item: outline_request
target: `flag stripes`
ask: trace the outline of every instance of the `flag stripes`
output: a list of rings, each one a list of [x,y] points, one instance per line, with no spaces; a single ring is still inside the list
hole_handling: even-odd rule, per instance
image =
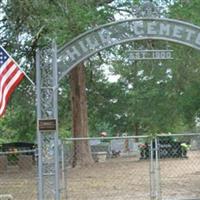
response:
[[[6,106],[11,95],[15,89],[19,84],[23,78],[24,76],[24,72],[20,70],[20,69],[13,59],[6,53],[2,47],[0,47],[0,66],[1,64],[0,73],[0,116],[1,116],[5,113],[6,107]]]

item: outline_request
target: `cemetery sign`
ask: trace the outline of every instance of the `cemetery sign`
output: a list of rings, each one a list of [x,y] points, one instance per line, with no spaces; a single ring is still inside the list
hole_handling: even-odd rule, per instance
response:
[[[145,39],[152,40],[163,40],[170,41],[182,44],[198,49],[200,49],[200,27],[184,22],[176,20],[171,19],[153,18],[139,18],[115,22],[101,26],[85,33],[76,38],[69,43],[63,46],[58,52],[58,78],[60,79],[79,63],[89,57],[95,53],[100,51],[104,49],[118,44],[125,43],[130,41],[145,40]]]

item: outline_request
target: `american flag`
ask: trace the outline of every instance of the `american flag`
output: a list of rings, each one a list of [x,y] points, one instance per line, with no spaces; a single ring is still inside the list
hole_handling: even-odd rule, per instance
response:
[[[19,67],[12,57],[6,52],[4,48],[0,46],[0,115],[1,117],[4,113],[6,109],[6,106],[10,97],[12,93],[24,77],[24,73]]]

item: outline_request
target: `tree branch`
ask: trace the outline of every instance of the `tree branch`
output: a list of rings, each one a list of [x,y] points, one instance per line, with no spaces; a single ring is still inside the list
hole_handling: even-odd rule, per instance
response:
[[[33,39],[31,45],[31,49],[34,49],[35,48],[40,37],[45,27],[45,25],[43,25],[36,34]]]
[[[119,12],[126,12],[130,14],[134,14],[129,10],[120,8],[117,8],[113,6],[108,5],[108,8],[112,9]]]
[[[95,0],[95,4],[98,6],[102,6],[106,4],[112,3],[114,0]]]

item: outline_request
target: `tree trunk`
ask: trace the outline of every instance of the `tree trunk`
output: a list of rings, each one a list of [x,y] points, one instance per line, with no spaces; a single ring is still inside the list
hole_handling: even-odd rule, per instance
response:
[[[135,122],[134,125],[135,136],[138,136],[139,134],[139,122]],[[135,142],[139,142],[139,139],[137,138],[135,138]]]
[[[87,102],[86,90],[85,81],[85,68],[83,63],[81,63],[74,68],[71,73],[71,99],[72,105],[71,103],[72,109],[72,127],[73,137],[76,138],[81,138],[88,137],[88,123]],[[74,150],[73,163],[73,167],[77,166],[78,165],[85,166],[93,164],[94,160],[93,160],[89,143],[87,140],[81,140],[79,141],[74,141]]]

